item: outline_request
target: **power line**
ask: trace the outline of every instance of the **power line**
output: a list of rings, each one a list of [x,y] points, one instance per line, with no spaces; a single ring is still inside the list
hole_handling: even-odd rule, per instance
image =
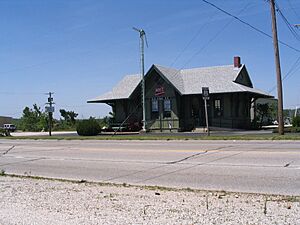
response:
[[[298,33],[295,30],[293,25],[291,25],[291,24],[288,20],[284,15],[277,2],[276,4],[275,2],[276,10],[279,14],[290,31],[295,38],[299,41],[300,41],[300,37]]]
[[[184,68],[190,61],[192,61],[193,58],[199,54],[215,40],[233,21],[232,19],[231,21],[230,21],[221,28],[223,29],[221,29],[211,38],[200,48],[202,49],[200,49],[189,58],[183,65],[180,70]],[[245,6],[239,13],[239,14],[243,12],[249,5],[249,4]]]
[[[170,64],[170,67],[172,67],[181,56],[188,48],[192,43],[199,35],[205,26],[209,23],[210,23],[213,17],[211,17],[209,21],[209,22],[206,23],[201,26],[200,28],[190,40],[186,45],[179,53],[176,57],[174,61]]]
[[[176,57],[174,61],[173,60],[173,64],[172,62],[170,66],[171,68],[181,56],[187,49],[191,44],[198,36],[202,30],[206,25],[207,24],[202,25],[201,27],[198,31],[191,39],[187,44]]]
[[[288,4],[289,4],[291,9],[292,9],[293,12],[300,21],[300,17],[294,8],[290,0],[288,0]]]
[[[174,76],[176,76],[193,58],[199,54],[211,43],[228,27],[233,21],[232,19],[231,21],[230,21],[222,27],[222,29],[217,32],[213,37],[208,40],[209,41],[205,43],[207,44],[205,44],[195,53],[181,66],[181,68],[174,73]],[[250,4],[247,4],[239,13],[239,14],[243,12]]]
[[[201,0],[204,2],[208,4],[222,12],[227,15],[234,18],[235,19],[247,26],[261,34],[272,39],[273,39],[272,36],[267,33],[263,31],[258,28],[255,27],[249,23],[230,13],[221,8],[210,2],[206,0]],[[279,43],[295,51],[300,53],[300,50],[282,41],[278,40]]]
[[[282,80],[283,80],[283,81],[287,79],[296,73],[300,68],[300,55],[298,58],[289,70],[285,75]],[[278,87],[276,85],[272,87],[268,92],[269,93],[270,93],[276,89],[274,88]]]

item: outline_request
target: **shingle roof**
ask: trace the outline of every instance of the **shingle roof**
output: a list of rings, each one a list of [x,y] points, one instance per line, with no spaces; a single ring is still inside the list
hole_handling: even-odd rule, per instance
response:
[[[168,68],[155,64],[152,68],[156,69],[159,73],[163,76],[178,90],[180,94],[184,95],[195,94],[202,94],[202,87],[209,87],[210,93],[219,93],[242,92],[248,92],[253,93],[267,97],[274,97],[260,90],[243,85],[235,82],[236,79],[245,65],[243,65],[239,68],[235,68],[231,65],[220,66],[178,70],[172,68]],[[90,100],[87,102],[98,102],[117,99],[125,99],[129,98],[132,93],[137,87],[141,80],[140,75],[127,75],[114,87],[112,91]],[[150,76],[149,71],[145,76]]]
[[[141,80],[141,76],[138,74],[134,74],[136,75],[128,75],[123,78],[112,90],[112,91],[105,93],[102,95],[92,99],[88,100],[88,103],[105,101],[119,99],[125,99],[129,98],[132,93],[140,82]]]
[[[184,82],[182,77],[181,72],[182,71],[171,68],[167,68],[159,65],[154,64],[155,68],[159,70],[161,74],[169,80],[180,93],[183,93],[184,91]]]
[[[183,76],[185,91],[184,89],[184,94],[195,94],[202,93],[202,87],[209,87],[210,93],[214,93],[235,92],[239,90],[236,87],[233,82],[236,78],[240,71],[242,67],[236,69],[231,65],[227,66],[210,67],[190,69],[181,70],[182,78]]]
[[[182,95],[197,94],[202,94],[202,87],[209,87],[210,93],[218,93],[241,92],[249,92],[254,93],[268,97],[273,97],[269,95],[269,94],[258,89],[253,88],[234,82],[238,76],[245,65],[243,65],[239,68],[236,68],[232,65],[209,67],[195,68],[191,69],[175,70],[171,68],[166,68],[162,66],[158,65],[154,65],[177,89]]]

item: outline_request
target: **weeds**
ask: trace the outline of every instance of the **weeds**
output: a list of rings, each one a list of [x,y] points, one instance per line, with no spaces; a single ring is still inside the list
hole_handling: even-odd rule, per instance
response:
[[[6,174],[4,169],[1,169],[0,172],[0,176],[5,176]]]

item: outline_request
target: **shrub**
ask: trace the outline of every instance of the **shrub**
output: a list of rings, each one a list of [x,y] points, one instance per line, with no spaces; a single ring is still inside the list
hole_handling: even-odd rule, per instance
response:
[[[300,127],[285,127],[284,130],[285,133],[300,133]],[[275,128],[273,131],[273,133],[278,133],[278,128]]]
[[[76,129],[78,134],[78,135],[85,136],[94,136],[99,134],[101,130],[100,126],[96,120],[92,118],[85,120],[78,121]]]
[[[6,136],[10,136],[10,132],[9,131],[2,128],[0,128],[0,137]]]
[[[0,137],[3,136],[5,136],[5,132],[3,128],[0,128]]]
[[[300,127],[300,116],[296,116],[295,118],[294,116],[292,123],[293,127]]]

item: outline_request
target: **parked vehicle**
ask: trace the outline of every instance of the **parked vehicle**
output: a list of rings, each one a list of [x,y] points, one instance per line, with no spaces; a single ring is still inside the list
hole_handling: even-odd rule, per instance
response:
[[[11,132],[14,132],[16,130],[16,126],[13,124],[4,124],[3,127],[3,129],[7,130]]]

